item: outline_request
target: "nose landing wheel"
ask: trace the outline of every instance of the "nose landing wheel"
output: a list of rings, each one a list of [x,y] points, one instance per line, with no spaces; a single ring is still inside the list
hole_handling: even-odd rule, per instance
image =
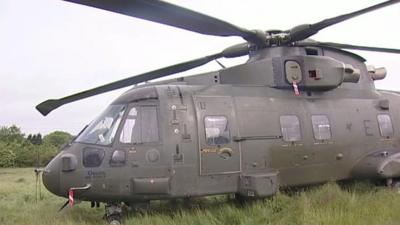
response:
[[[104,217],[110,225],[121,225],[122,215],[122,209],[121,204],[110,203],[106,205],[105,208],[106,213],[105,213]]]

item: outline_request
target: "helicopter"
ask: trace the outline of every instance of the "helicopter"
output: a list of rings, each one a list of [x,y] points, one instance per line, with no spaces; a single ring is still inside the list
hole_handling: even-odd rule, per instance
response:
[[[214,195],[233,194],[239,199],[251,199],[273,196],[279,189],[334,181],[356,179],[370,179],[383,181],[392,186],[399,185],[400,171],[400,143],[399,92],[375,89],[374,81],[385,79],[386,69],[367,66],[364,58],[344,49],[371,51],[400,54],[400,49],[364,46],[311,40],[311,36],[328,27],[372,11],[398,3],[400,0],[390,0],[353,12],[326,19],[316,23],[299,25],[287,30],[248,30],[210,16],[166,2],[154,0],[109,1],[105,0],[67,0],[75,3],[155,22],[207,35],[241,37],[246,41],[229,47],[220,52],[120,80],[61,98],[46,100],[35,107],[44,117],[60,106],[121,88],[133,86],[110,104],[107,108],[60,151],[42,171],[43,183],[48,190],[56,195],[68,198],[67,204],[73,205],[77,201],[88,201],[94,206],[105,203],[105,217],[110,224],[121,224],[122,205],[147,204],[154,200],[166,200]],[[221,58],[234,58],[248,55],[249,59],[246,63],[211,72],[137,85],[149,81],[192,69]]]

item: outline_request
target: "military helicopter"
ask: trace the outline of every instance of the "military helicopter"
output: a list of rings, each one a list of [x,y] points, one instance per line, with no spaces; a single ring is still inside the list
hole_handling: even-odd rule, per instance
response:
[[[387,73],[384,68],[366,67],[364,58],[343,49],[373,51],[400,54],[400,49],[363,46],[330,42],[318,42],[308,38],[326,28],[357,16],[400,2],[400,0],[390,0],[357,11],[326,19],[316,23],[299,25],[287,30],[249,30],[203,14],[166,2],[154,0],[67,0],[72,2],[176,27],[206,35],[242,37],[246,42],[229,47],[220,52],[120,80],[58,99],[50,99],[39,104],[36,108],[44,116],[60,106],[89,97],[125,87],[134,86],[115,100],[95,119],[43,169],[43,182],[50,192],[69,199],[64,206],[76,200],[89,201],[94,205],[106,202],[106,219],[112,224],[119,224],[122,216],[121,204],[148,203],[153,200],[163,200],[225,194],[234,194],[239,198],[251,199],[272,196],[281,188],[316,184],[334,180],[369,179],[384,181],[389,185],[398,185],[400,174],[400,120],[399,115],[400,92],[377,90],[373,81],[384,79]],[[243,64],[211,72],[139,85],[138,84],[195,68],[220,58],[232,58],[249,55],[249,60]]]

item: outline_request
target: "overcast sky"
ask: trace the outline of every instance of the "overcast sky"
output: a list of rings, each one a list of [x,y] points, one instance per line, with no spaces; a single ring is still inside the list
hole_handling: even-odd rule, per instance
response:
[[[39,132],[45,134],[55,130],[62,130],[75,134],[88,123],[114,99],[127,89],[116,91],[63,106],[44,117],[34,109],[35,105],[49,98],[58,98],[119,79],[169,65],[217,52],[231,45],[242,42],[240,38],[228,38],[207,36],[92,8],[56,0],[0,0],[0,126],[18,125],[26,134]],[[288,29],[299,24],[317,22],[325,18],[347,13],[382,1],[375,0],[338,0],[332,1],[310,0],[293,1],[283,0],[278,1],[262,0],[256,1],[212,0],[173,1],[173,3],[201,12],[249,29]],[[363,45],[400,48],[400,34],[398,21],[400,21],[400,3],[356,18],[328,28],[311,38],[318,40]],[[385,89],[400,90],[400,55],[364,52],[356,52],[367,59],[367,64],[386,67],[389,75],[385,80],[377,82],[377,87]],[[220,69],[214,61],[189,73]],[[245,58],[237,60],[221,60],[226,66],[244,62]]]

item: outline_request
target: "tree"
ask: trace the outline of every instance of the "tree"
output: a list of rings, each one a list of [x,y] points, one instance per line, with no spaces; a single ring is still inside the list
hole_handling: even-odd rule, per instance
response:
[[[56,155],[62,146],[71,140],[73,136],[66,132],[58,131],[53,132],[47,135],[42,139],[42,135],[40,133],[34,134],[29,134],[26,139],[25,136],[17,126],[13,125],[9,127],[5,126],[0,127],[0,167],[19,167],[44,166]]]
[[[41,145],[43,143],[42,136],[39,132],[38,134],[34,135],[33,141],[34,139],[33,144],[37,145]]]
[[[34,145],[41,145],[43,142],[42,137],[40,133],[36,134],[33,135],[31,134],[28,135],[27,140],[28,141]]]
[[[49,144],[58,148],[58,149],[62,147],[65,144],[72,140],[73,136],[70,134],[66,132],[60,131],[55,131],[51,133],[45,136],[44,135],[43,141],[45,144]]]
[[[13,142],[22,143],[25,141],[24,135],[18,127],[14,125],[13,125],[9,127],[5,126],[0,127],[0,142],[9,143]]]

